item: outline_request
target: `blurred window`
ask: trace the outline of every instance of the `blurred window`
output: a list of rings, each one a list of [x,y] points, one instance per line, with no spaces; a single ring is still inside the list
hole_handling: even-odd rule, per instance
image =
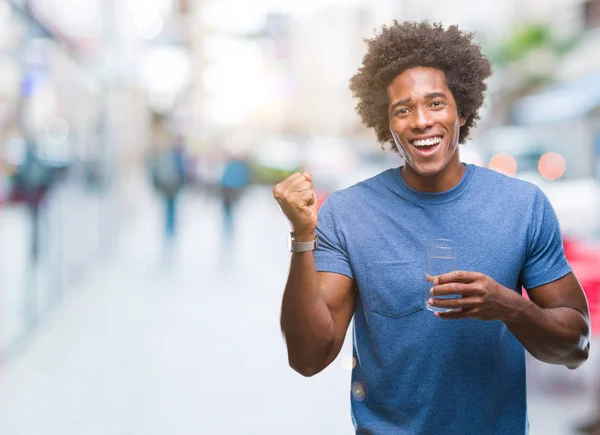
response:
[[[583,2],[583,6],[584,24],[586,29],[590,29],[595,28],[600,26],[600,0],[587,0]]]
[[[189,0],[176,0],[177,8],[178,12],[182,14],[186,14],[190,12],[191,10],[191,1]]]

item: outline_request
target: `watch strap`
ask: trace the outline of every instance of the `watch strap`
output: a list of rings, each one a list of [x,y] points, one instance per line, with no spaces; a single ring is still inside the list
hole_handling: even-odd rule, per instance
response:
[[[318,237],[319,236],[315,235],[315,239],[311,241],[301,242],[295,241],[295,237],[294,232],[290,232],[290,237],[291,241],[290,246],[290,251],[294,253],[307,252],[315,249],[318,245]]]

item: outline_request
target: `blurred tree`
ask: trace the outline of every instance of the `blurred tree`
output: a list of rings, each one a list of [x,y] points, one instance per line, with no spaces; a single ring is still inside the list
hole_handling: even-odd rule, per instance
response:
[[[519,98],[554,83],[558,66],[564,57],[568,54],[578,45],[582,35],[578,33],[571,36],[560,36],[555,32],[550,24],[540,23],[528,23],[520,26],[504,40],[497,44],[491,43],[485,44],[485,50],[496,70],[496,74],[500,79],[491,97],[491,106],[492,118],[495,123],[505,123],[510,121],[509,110]]]
[[[567,38],[558,38],[553,34],[549,24],[534,23],[517,28],[515,32],[504,41],[496,47],[492,47],[489,54],[493,62],[498,66],[504,67],[514,62],[526,61],[530,53],[540,49],[549,50],[557,54],[565,54],[575,47],[579,39],[579,35]]]

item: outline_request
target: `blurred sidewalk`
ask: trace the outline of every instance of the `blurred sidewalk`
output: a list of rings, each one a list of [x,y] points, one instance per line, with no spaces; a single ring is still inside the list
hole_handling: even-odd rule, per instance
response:
[[[348,341],[339,359],[319,376],[307,380],[288,368],[285,347],[279,331],[279,309],[289,263],[285,237],[289,229],[268,188],[256,188],[243,200],[237,218],[237,236],[229,248],[222,242],[220,205],[215,199],[187,194],[183,198],[179,243],[173,248],[173,261],[164,263],[160,204],[147,192],[138,196],[134,217],[118,238],[117,247],[109,259],[95,266],[81,285],[68,293],[63,302],[40,329],[30,347],[0,373],[0,435],[162,435],[209,434],[262,435],[339,435],[352,433],[349,405],[350,370]],[[590,411],[590,397],[562,390],[554,393],[532,392],[529,408],[533,435],[564,435]],[[532,368],[542,375],[534,384],[541,385],[555,370],[546,375],[537,365]]]
[[[5,368],[0,381],[0,433],[4,435],[86,434],[283,434],[343,434],[352,431],[349,413],[349,371],[337,363],[322,376],[307,381],[288,368],[284,345],[279,330],[279,305],[287,270],[286,234],[289,228],[267,190],[252,191],[242,205],[236,241],[229,252],[220,242],[220,205],[211,198],[183,197],[180,242],[174,251],[175,258],[170,266],[164,264],[161,249],[160,210],[151,197],[142,197],[137,217],[120,237],[119,247],[112,257],[90,274],[83,285],[71,292],[22,356]]]

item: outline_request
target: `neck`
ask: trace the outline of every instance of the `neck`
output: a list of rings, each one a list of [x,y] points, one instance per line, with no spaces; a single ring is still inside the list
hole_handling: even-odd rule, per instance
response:
[[[447,191],[458,185],[461,180],[467,167],[457,159],[453,159],[442,171],[435,175],[431,176],[427,176],[421,175],[414,170],[410,165],[406,164],[400,169],[403,178],[408,186],[418,191],[434,193]]]

